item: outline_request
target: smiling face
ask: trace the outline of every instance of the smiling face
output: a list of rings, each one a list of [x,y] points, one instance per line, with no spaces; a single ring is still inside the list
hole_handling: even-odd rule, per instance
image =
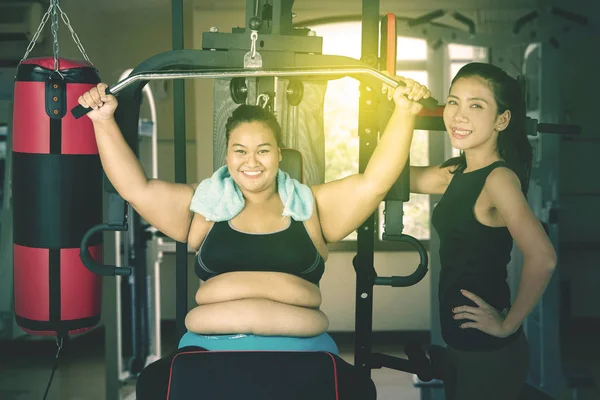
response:
[[[451,87],[443,115],[444,122],[453,147],[462,150],[466,150],[484,146],[495,149],[499,132],[505,128],[510,118],[510,111],[497,115],[497,105],[493,93],[485,80],[476,76],[458,78]]]
[[[229,134],[226,161],[230,175],[242,191],[255,193],[269,190],[276,191],[276,179],[281,158],[281,153],[272,130],[262,122],[255,121],[238,124]]]

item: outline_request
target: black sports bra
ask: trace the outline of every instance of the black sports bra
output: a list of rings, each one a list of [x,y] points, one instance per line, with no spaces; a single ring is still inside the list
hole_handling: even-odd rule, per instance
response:
[[[204,281],[222,273],[238,271],[260,271],[281,272],[295,275],[315,284],[319,282],[324,272],[324,261],[311,239],[303,223],[290,219],[290,226],[280,231],[263,234],[241,232],[232,227],[229,221],[215,222],[212,228],[203,242],[196,258],[195,269],[196,275]]]

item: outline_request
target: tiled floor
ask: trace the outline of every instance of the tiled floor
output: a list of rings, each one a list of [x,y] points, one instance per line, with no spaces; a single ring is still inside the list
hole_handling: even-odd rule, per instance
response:
[[[59,359],[59,364],[47,400],[105,400],[104,361],[104,343],[103,330],[99,329],[93,332],[75,339],[64,347]],[[0,400],[42,400],[54,361],[57,347],[54,342],[46,340],[21,340],[10,342],[0,342]],[[598,330],[589,330],[565,336],[563,350],[565,361],[565,368],[575,368],[589,373],[595,381],[596,386],[600,386],[600,350]],[[378,392],[378,400],[421,400],[419,389],[414,387],[412,375],[388,369],[373,370],[373,376]],[[600,392],[597,387],[580,390],[577,396],[567,393],[558,400],[600,400]],[[165,353],[173,349],[174,337],[172,325],[167,324],[164,329],[163,348]],[[376,345],[372,350],[403,357],[402,345]],[[342,357],[353,363],[352,344],[338,341]],[[121,399],[133,399],[133,382],[123,385],[121,392]]]

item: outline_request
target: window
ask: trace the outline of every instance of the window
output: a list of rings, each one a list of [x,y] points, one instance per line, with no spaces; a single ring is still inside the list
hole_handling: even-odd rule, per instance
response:
[[[450,74],[451,78],[455,76],[459,69],[466,64],[472,62],[488,62],[488,53],[487,48],[475,46],[455,44],[448,44],[448,52],[450,60]]]
[[[357,129],[358,115],[359,82],[351,78],[329,81],[324,104],[325,142],[326,160],[325,181],[332,181],[358,172],[359,141]],[[323,37],[323,54],[346,56],[359,59],[361,54],[361,23],[357,21],[315,25],[310,27],[319,36]],[[429,205],[428,196],[411,194],[410,201],[404,204],[404,233],[421,240],[429,240]],[[397,70],[398,75],[413,79],[427,86],[428,77],[425,68],[427,49],[425,40],[412,38],[398,37],[397,63],[402,66],[402,61],[423,61],[423,70]],[[428,165],[428,134],[424,131],[415,131],[410,156],[412,165]],[[378,239],[382,238],[384,223],[383,215],[384,203],[380,206],[378,219],[379,231]],[[355,231],[344,240],[348,241],[357,240]],[[382,249],[382,245],[376,243],[376,248]]]

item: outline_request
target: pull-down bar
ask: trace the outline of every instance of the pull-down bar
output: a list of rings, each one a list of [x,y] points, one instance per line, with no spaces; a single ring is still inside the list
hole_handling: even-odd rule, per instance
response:
[[[252,69],[252,70],[240,68],[224,69],[208,69],[177,71],[177,70],[154,71],[137,73],[131,75],[119,82],[107,88],[107,93],[116,95],[123,89],[137,81],[178,79],[195,78],[206,78],[211,79],[245,77],[288,77],[292,76],[296,77],[301,76],[307,77],[311,76],[328,77],[331,79],[337,79],[346,76],[353,76],[357,75],[371,77],[394,88],[401,86],[405,86],[403,82],[394,79],[376,69],[368,67],[345,67],[322,67],[279,69]],[[78,105],[72,111],[73,117],[80,118],[92,109]],[[418,102],[430,109],[435,109],[438,105],[437,99],[431,98],[422,99]]]

